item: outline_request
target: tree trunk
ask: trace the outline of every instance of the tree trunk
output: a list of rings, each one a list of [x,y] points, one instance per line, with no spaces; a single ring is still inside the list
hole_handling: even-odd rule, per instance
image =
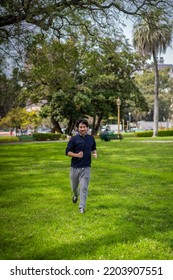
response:
[[[70,120],[69,121],[67,126],[67,130],[66,131],[68,135],[72,135],[72,132],[74,128],[75,122],[76,121]]]
[[[93,135],[97,135],[101,122],[103,118],[103,114],[99,114],[98,116],[97,123],[95,125],[95,134]]]
[[[58,121],[56,121],[52,116],[51,120],[53,127],[53,132],[57,131],[58,132],[62,134],[63,133],[59,124]]]
[[[159,93],[159,75],[158,64],[156,54],[154,50],[153,52],[153,56],[155,71],[155,80],[154,97],[154,120],[153,133],[153,137],[159,136],[158,135],[158,129],[159,113],[159,97],[158,99]]]
[[[92,135],[96,135],[95,126],[96,120],[96,116],[95,114],[93,118],[92,129]]]

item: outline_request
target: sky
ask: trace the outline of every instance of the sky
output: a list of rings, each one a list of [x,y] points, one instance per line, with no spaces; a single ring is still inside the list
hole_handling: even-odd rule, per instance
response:
[[[168,47],[166,52],[164,55],[163,53],[159,55],[159,57],[163,57],[164,59],[164,64],[173,64],[173,39],[172,42],[172,48]],[[126,25],[126,27],[123,27],[124,35],[128,38],[130,43],[132,43],[132,35],[133,25],[132,21],[128,20],[125,20],[124,22]]]

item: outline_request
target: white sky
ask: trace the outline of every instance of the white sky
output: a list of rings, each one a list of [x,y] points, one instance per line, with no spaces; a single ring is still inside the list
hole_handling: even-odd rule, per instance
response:
[[[126,23],[126,27],[124,27],[122,28],[126,37],[128,38],[130,43],[132,43],[132,35],[133,25],[132,21],[128,20],[124,20],[123,18],[125,25]],[[172,48],[167,48],[167,50],[165,54],[163,54],[163,53],[158,56],[165,58],[164,59],[164,63],[167,64],[173,64],[173,39],[172,41]]]

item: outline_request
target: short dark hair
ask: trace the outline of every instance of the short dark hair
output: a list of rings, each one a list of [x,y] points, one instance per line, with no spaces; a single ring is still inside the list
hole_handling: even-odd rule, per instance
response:
[[[79,125],[80,124],[85,124],[88,128],[89,125],[87,120],[85,119],[80,119],[76,122],[76,126],[78,129]]]

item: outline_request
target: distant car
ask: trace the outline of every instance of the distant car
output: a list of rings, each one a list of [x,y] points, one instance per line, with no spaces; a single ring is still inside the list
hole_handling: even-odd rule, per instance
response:
[[[26,135],[27,134],[27,130],[22,129],[19,133],[20,134],[25,134]]]
[[[142,129],[138,128],[132,128],[131,127],[130,132],[139,132],[144,131]]]
[[[39,128],[37,129],[36,130],[37,133],[42,133],[42,128]]]
[[[26,134],[28,135],[32,135],[33,133],[31,129],[28,129]]]
[[[63,133],[64,135],[66,133],[66,129],[68,128],[63,128],[61,129]]]
[[[51,133],[51,128],[39,128],[35,131],[37,131],[37,133]]]
[[[33,131],[30,129],[22,129],[20,133],[18,134],[25,135],[32,135]]]
[[[108,125],[104,126],[102,126],[100,130],[102,132],[103,132],[107,129],[110,130]]]
[[[45,128],[43,131],[43,133],[51,133],[51,128]]]

